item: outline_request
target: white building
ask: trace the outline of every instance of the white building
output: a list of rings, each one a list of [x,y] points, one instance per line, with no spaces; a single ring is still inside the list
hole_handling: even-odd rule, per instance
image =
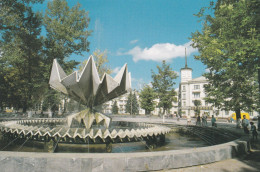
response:
[[[183,115],[181,116],[195,116],[194,108],[195,110],[194,101],[196,100],[200,100],[201,102],[201,106],[199,107],[200,111],[200,115],[205,114],[212,116],[210,115],[216,115],[216,116],[225,118],[230,117],[230,115],[235,112],[229,111],[224,111],[216,108],[206,102],[205,101],[206,93],[205,95],[204,85],[209,83],[208,82],[208,81],[205,77],[201,76],[197,78],[192,79],[192,69],[187,66],[187,58],[186,56],[185,63],[185,67],[181,69],[181,81],[179,85],[178,102],[178,113]],[[249,112],[250,116],[257,116],[257,112]]]

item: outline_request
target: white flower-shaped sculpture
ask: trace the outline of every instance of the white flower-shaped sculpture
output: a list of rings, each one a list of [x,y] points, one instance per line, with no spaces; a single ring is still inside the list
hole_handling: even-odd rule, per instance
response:
[[[71,75],[67,75],[58,63],[56,59],[54,59],[50,78],[49,83],[51,87],[68,95],[74,99],[82,104],[86,105],[90,108],[92,108],[103,103],[119,96],[127,92],[131,87],[131,79],[130,72],[129,74],[126,63],[121,69],[117,75],[113,78],[107,74],[104,74],[101,80],[100,80],[96,66],[92,56],[90,56],[85,66],[82,71],[83,72],[75,71]]]

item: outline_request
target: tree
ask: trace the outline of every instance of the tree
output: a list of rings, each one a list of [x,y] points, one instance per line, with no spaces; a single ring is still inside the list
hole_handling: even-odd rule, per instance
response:
[[[159,66],[157,66],[158,72],[158,74],[154,74],[156,73],[152,70],[152,77],[153,81],[151,82],[154,90],[155,90],[156,93],[158,98],[159,98],[159,102],[158,106],[161,108],[163,108],[163,114],[165,114],[166,110],[169,110],[172,106],[172,102],[177,102],[176,93],[173,87],[175,83],[173,80],[177,78],[177,74],[173,71],[169,65],[168,66],[164,60],[161,67]]]
[[[141,108],[145,110],[145,114],[147,115],[151,113],[155,108],[155,104],[154,100],[156,97],[156,95],[154,91],[149,85],[145,85],[141,91],[139,95],[140,99],[140,104]]]
[[[200,12],[196,15],[199,17],[203,17],[204,23],[202,32],[197,31],[192,34],[193,47],[199,49],[200,55],[195,56],[195,58],[202,61],[208,68],[210,72],[203,75],[209,80],[209,84],[205,85],[205,90],[208,95],[206,101],[213,104],[214,106],[222,108],[226,110],[234,110],[237,115],[237,119],[240,118],[240,110],[246,110],[251,111],[258,108],[259,112],[260,91],[259,87],[260,75],[260,60],[259,56],[260,52],[259,26],[260,6],[260,2],[255,0],[250,1],[238,0],[240,1],[230,0],[218,0],[216,4],[212,3],[208,9],[214,9],[214,16],[205,13],[206,8],[202,8]]]
[[[68,60],[69,57],[74,54],[80,55],[84,52],[89,52],[89,43],[87,39],[91,32],[92,31],[87,30],[89,24],[89,20],[88,13],[84,10],[80,10],[80,3],[70,8],[65,0],[54,0],[49,2],[48,3],[48,8],[45,13],[44,20],[43,20],[46,31],[46,36],[44,40],[44,52],[46,56],[45,61],[47,74],[46,72],[45,77],[46,81],[48,81],[52,62],[55,57],[59,62],[59,63],[66,72],[71,72],[79,63],[74,60]],[[57,95],[49,90],[50,91],[46,94],[52,94],[54,100]],[[45,101],[51,100],[48,97]]]
[[[201,101],[199,100],[194,100],[195,111],[194,109],[195,113],[195,115],[200,115],[200,111],[199,106],[201,105]]]
[[[114,114],[118,114],[119,107],[118,109],[117,101],[114,101],[112,108],[112,113]]]
[[[54,58],[58,59],[60,64],[64,65],[66,58],[73,54],[77,54],[82,55],[82,52],[88,52],[89,43],[87,39],[91,32],[87,30],[90,20],[88,16],[88,12],[84,10],[80,10],[80,3],[70,8],[65,0],[55,0],[48,2],[48,8],[45,13],[44,20],[44,25],[46,29],[47,33],[46,35],[45,44],[47,59],[51,64]]]
[[[133,91],[131,91],[128,97],[127,102],[125,106],[126,106],[125,109],[126,109],[126,113],[130,113],[130,115],[135,115],[139,113],[139,106],[135,92],[133,95],[132,92]]]
[[[1,30],[1,49],[2,53],[1,55],[4,60],[6,65],[4,69],[5,69],[6,74],[4,78],[6,83],[8,83],[7,93],[6,97],[9,105],[18,108],[22,107],[24,113],[28,108],[32,107],[36,97],[40,94],[38,89],[41,87],[43,80],[42,81],[43,75],[43,64],[41,56],[42,43],[42,39],[40,35],[42,22],[41,14],[33,12],[30,3],[41,2],[39,1],[32,1],[29,0],[25,1],[4,1],[1,3],[2,7],[0,15],[2,22],[0,26]],[[10,17],[5,15],[10,12]],[[9,22],[14,21],[16,22]]]
[[[6,76],[5,71],[6,71],[5,68],[6,68],[5,64],[2,60],[2,59],[0,54],[0,113],[6,105],[7,103],[7,95],[8,95],[6,90],[8,89],[8,84],[5,79],[5,74]]]
[[[74,60],[67,60],[71,55],[76,54],[81,55],[83,51],[88,51],[89,43],[87,39],[91,32],[87,30],[89,22],[88,12],[81,10],[79,4],[71,8],[67,4],[66,0],[55,0],[48,2],[48,6],[44,18],[41,13],[33,12],[31,5],[37,3],[43,2],[43,0],[2,0],[0,3],[1,8],[0,13],[0,39],[1,59],[0,63],[1,67],[0,76],[1,83],[0,88],[2,98],[0,98],[0,106],[11,106],[17,109],[22,108],[24,112],[29,108],[33,108],[42,101],[55,100],[59,94],[50,90],[48,86],[48,82],[52,63],[54,58],[57,58],[59,62],[65,70],[65,72],[71,72],[74,67],[79,63]],[[41,32],[41,27],[46,30],[45,36]],[[44,102],[44,104],[50,104],[51,102]],[[51,94],[54,98],[50,98]]]

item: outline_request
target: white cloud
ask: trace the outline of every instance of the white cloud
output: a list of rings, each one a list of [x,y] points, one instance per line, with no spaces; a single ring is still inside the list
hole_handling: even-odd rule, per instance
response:
[[[123,54],[128,55],[132,55],[133,57],[134,62],[136,62],[140,60],[150,60],[155,61],[170,60],[174,58],[181,57],[185,57],[185,46],[187,50],[187,56],[188,56],[192,53],[198,51],[190,46],[190,45],[192,42],[191,41],[182,45],[177,45],[169,43],[162,43],[154,44],[152,47],[148,48],[147,47],[143,49],[138,46],[137,46],[125,53]]]
[[[113,69],[112,74],[116,74],[120,71],[121,67],[117,67]]]
[[[130,41],[130,44],[134,44],[138,42],[140,40],[135,39],[137,40],[134,40]]]

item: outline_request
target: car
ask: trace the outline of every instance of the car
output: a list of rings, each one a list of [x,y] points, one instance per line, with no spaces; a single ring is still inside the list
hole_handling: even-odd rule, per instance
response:
[[[248,119],[249,121],[250,117],[249,113],[241,112],[241,120],[245,118],[244,117],[245,115],[246,119]],[[236,118],[236,113],[232,113],[230,117],[229,116],[230,120],[232,117],[235,122]],[[231,119],[231,121],[232,121],[232,120]]]

